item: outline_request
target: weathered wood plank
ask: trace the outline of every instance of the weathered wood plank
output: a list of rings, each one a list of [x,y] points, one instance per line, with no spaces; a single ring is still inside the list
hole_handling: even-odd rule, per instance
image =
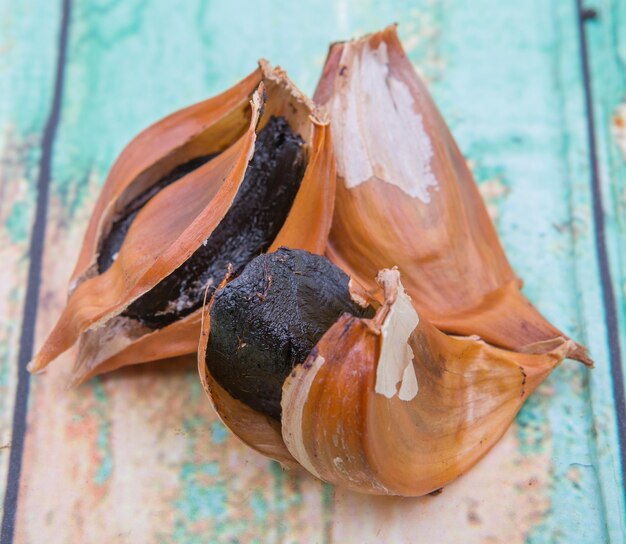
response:
[[[430,32],[410,36],[418,46],[411,56],[431,80],[434,93],[474,169],[496,219],[497,227],[516,270],[526,281],[526,293],[552,321],[589,346],[599,365],[591,374],[567,361],[538,391],[518,417],[515,434],[522,457],[536,467],[545,462],[536,495],[525,494],[530,504],[534,503],[535,522],[519,524],[513,538],[503,530],[492,536],[494,542],[527,538],[531,542],[605,542],[611,536],[620,543],[620,482],[611,468],[618,470],[614,411],[608,378],[606,337],[594,241],[585,110],[577,30],[576,2],[514,3],[478,2],[444,2],[425,16]],[[465,532],[464,541],[485,539],[478,523]],[[367,535],[367,523],[351,523],[356,535]],[[445,519],[452,525],[462,522],[461,508]],[[600,420],[603,434],[596,444],[593,427]],[[496,470],[498,447],[488,460]],[[411,519],[411,513],[405,510],[397,519]],[[510,496],[503,490],[498,507]],[[504,513],[495,517],[509,520],[515,517]],[[592,392],[595,398],[593,411],[588,397]],[[606,480],[601,486],[595,470]],[[426,41],[428,53],[419,48]],[[470,473],[458,486],[473,477]],[[466,506],[467,518],[474,517]],[[481,503],[488,494],[481,491]]]
[[[244,448],[218,424],[202,393],[194,365],[165,364],[131,371],[91,383],[73,392],[64,391],[71,353],[44,377],[33,382],[31,413],[16,542],[35,542],[45,533],[48,542],[159,541],[197,542],[212,534],[219,540],[251,541],[266,526],[262,539],[281,541],[288,537],[306,541],[322,540],[326,500],[322,484],[307,478],[300,481]],[[201,3],[189,3],[172,13],[167,2],[153,3],[129,2],[99,7],[90,2],[74,2],[71,26],[64,113],[56,148],[44,266],[47,272],[42,287],[39,339],[50,328],[64,300],[66,283],[96,192],[114,158],[129,139],[144,126],[172,110],[210,95],[234,83],[235,79],[217,78],[202,69],[212,44],[203,42],[204,31],[196,21]],[[254,53],[250,51],[250,62],[240,64],[238,77],[255,68]],[[59,498],[58,481],[65,483]]]
[[[261,1],[244,9],[235,3],[186,2],[174,10],[167,1],[102,3],[74,0],[63,119],[56,145],[38,333],[39,342],[52,325],[63,302],[66,282],[97,190],[117,153],[139,129],[172,110],[223,89],[250,70],[259,54],[285,66],[306,91],[312,91],[329,41],[376,29],[396,19],[413,61],[430,81],[434,94],[477,174],[515,268],[526,281],[528,295],[560,327],[590,345],[600,367],[590,374],[570,361],[564,364],[525,407],[516,425],[480,466],[436,497],[413,500],[378,500],[329,489],[306,476],[288,475],[238,444],[215,419],[202,395],[191,362],[166,362],[113,374],[68,393],[63,389],[73,353],[34,380],[16,542],[87,542],[178,542],[227,541],[324,542],[413,541],[417,534],[442,542],[603,542],[615,533],[616,507],[602,503],[619,497],[612,482],[599,482],[595,468],[605,480],[615,458],[615,415],[607,392],[607,353],[590,208],[589,169],[582,81],[579,68],[575,3],[510,3],[482,0],[470,4],[457,0],[376,6],[354,0],[308,4]],[[592,426],[603,414],[603,432],[596,443]]]
[[[595,128],[600,179],[605,215],[607,245],[610,257],[611,275],[614,282],[614,294],[616,298],[618,315],[622,364],[626,363],[626,279],[626,4],[612,0],[603,0],[597,3],[597,15],[585,25],[588,42],[591,72],[592,95],[594,100]]]
[[[40,159],[42,134],[50,111],[55,70],[60,12],[58,3],[45,3],[34,0],[15,2],[0,0],[0,260],[2,267],[0,274],[0,382],[0,520],[3,516],[4,493],[11,447],[11,430],[17,378],[18,356],[29,262],[29,246],[37,196],[36,190]]]
[[[596,3],[595,17],[588,19],[585,25],[590,69],[590,91],[593,104],[595,151],[597,162],[597,182],[602,198],[604,225],[603,235],[606,246],[606,278],[612,282],[604,288],[607,310],[607,318],[611,323],[611,371],[594,398],[596,405],[601,398],[601,407],[606,406],[607,397],[614,402],[619,419],[621,453],[599,433],[601,449],[605,452],[613,451],[611,460],[602,476],[604,486],[613,491],[605,499],[616,506],[613,518],[615,541],[626,540],[626,512],[623,491],[626,487],[626,406],[625,398],[626,354],[626,5],[622,2],[604,0]],[[597,425],[600,431],[604,430],[603,412],[598,410]]]

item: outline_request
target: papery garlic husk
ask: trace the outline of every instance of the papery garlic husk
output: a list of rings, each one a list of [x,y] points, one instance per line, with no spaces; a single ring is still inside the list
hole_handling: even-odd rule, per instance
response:
[[[321,338],[306,361],[296,366],[283,385],[280,422],[232,397],[213,377],[205,361],[210,329],[210,304],[205,310],[198,356],[199,374],[206,392],[220,418],[231,431],[253,449],[290,467],[300,466],[324,481],[363,493],[417,496],[429,493],[446,485],[465,472],[487,453],[508,428],[525,400],[572,349],[572,341],[561,337],[542,347],[541,353],[518,353],[494,347],[475,337],[455,337],[444,334],[419,316],[400,282],[398,269],[386,269],[379,274],[378,283],[383,287],[382,304],[372,319],[343,315]],[[354,290],[353,299],[361,299],[364,293]]]
[[[55,327],[30,365],[30,371],[39,371],[80,339],[79,353],[71,379],[74,385],[95,375],[129,365],[196,352],[201,322],[202,308],[164,327],[154,330],[135,320],[120,315],[128,306],[181,266],[211,235],[227,213],[236,196],[254,152],[256,137],[272,116],[281,116],[302,140],[307,163],[298,191],[284,222],[268,251],[283,245],[304,248],[317,254],[324,251],[330,226],[335,192],[335,168],[327,121],[316,108],[291,82],[280,68],[273,69],[262,60],[258,69],[232,88],[218,96],[176,112],[146,129],[126,147],[111,170],[93,212],[71,280],[68,301]],[[220,153],[152,197],[134,219],[110,268],[99,274],[97,260],[102,241],[125,206],[178,166],[199,156]]]
[[[301,351],[302,342],[308,343],[312,333],[317,339],[345,312],[374,316],[372,305],[373,299],[325,257],[284,247],[259,257],[250,262],[236,278],[230,270],[204,309],[201,335],[198,348],[198,369],[201,382],[215,411],[226,426],[243,442],[263,455],[274,459],[291,468],[299,466],[293,459],[282,439],[280,421],[280,408],[284,379],[294,365],[304,361],[315,342],[311,343],[307,351]],[[236,339],[237,346],[221,344],[216,351],[209,348],[212,333],[221,328],[223,334],[225,322],[212,322],[214,304],[232,317],[231,338]],[[219,361],[208,358],[210,353],[217,354],[231,373],[230,387],[213,373]],[[217,300],[230,288],[237,284],[237,298],[226,296],[221,302]],[[299,301],[307,300],[307,306],[291,306],[294,298]],[[287,365],[277,370],[276,359]],[[282,314],[272,319],[275,308]],[[267,356],[276,358],[269,366]],[[274,401],[278,406],[278,413],[274,413]],[[242,367],[241,357],[247,361]]]
[[[530,344],[547,342],[565,335],[544,318],[520,292],[521,282],[511,269],[469,169],[445,122],[404,52],[394,27],[351,42],[332,44],[314,99],[326,107],[330,115],[337,166],[337,199],[327,254],[336,264],[369,289],[376,288],[372,279],[381,268],[398,266],[403,274],[403,281],[419,313],[443,331],[464,335],[479,335],[489,343],[517,351]],[[591,361],[584,347],[571,343],[568,355],[590,365]]]
[[[420,496],[441,488],[468,470],[487,453],[505,432],[526,399],[572,348],[573,341],[562,338],[555,339],[549,351],[540,354],[518,353],[493,347],[476,338],[447,336],[419,316],[402,286],[397,270],[383,270],[378,277],[385,291],[385,302],[372,320],[343,316],[324,336],[306,362],[296,368],[283,387],[282,433],[288,450],[303,467],[322,480],[363,493],[409,496]]]
[[[210,316],[212,300],[204,306],[202,316],[201,333],[198,346],[198,371],[201,382],[214,410],[225,426],[229,429],[246,445],[265,456],[280,462],[284,467],[293,469],[298,467],[298,463],[293,459],[282,438],[280,422],[268,415],[254,409],[229,394],[215,379],[211,374],[206,363],[206,355],[211,323]],[[230,272],[224,279],[217,289],[221,289],[231,278]]]

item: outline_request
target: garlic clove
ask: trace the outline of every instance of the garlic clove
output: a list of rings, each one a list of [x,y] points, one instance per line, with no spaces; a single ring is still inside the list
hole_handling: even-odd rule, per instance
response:
[[[514,350],[565,336],[540,314],[520,292],[520,284],[509,264],[468,167],[447,126],[404,52],[395,28],[391,26],[380,32],[352,41],[332,45],[314,99],[326,107],[330,115],[337,166],[337,191],[334,215],[327,254],[336,264],[368,289],[375,289],[373,279],[379,269],[397,265],[402,271],[404,283],[420,315],[445,332],[467,336],[478,335],[491,344]],[[569,356],[591,365],[591,361],[584,347],[569,342]]]
[[[363,493],[419,496],[440,488],[470,469],[502,436],[529,395],[571,351],[573,342],[563,337],[529,346],[525,353],[496,348],[475,337],[447,336],[421,316],[401,284],[398,269],[382,270],[377,277],[382,303],[374,313],[369,294],[323,257],[299,250],[283,249],[256,257],[237,278],[226,277],[205,309],[198,355],[198,371],[207,395],[224,424],[249,447],[290,467],[300,466],[322,480]],[[274,405],[275,397],[281,400],[279,410]],[[274,391],[277,379],[283,389]]]
[[[196,352],[201,321],[201,312],[199,310],[163,328],[152,331],[130,320],[113,319],[105,326],[84,331],[78,340],[78,351],[69,380],[69,387],[75,387],[95,376],[116,370],[125,366],[181,356]]]
[[[493,347],[475,338],[446,336],[418,315],[402,286],[398,270],[381,271],[377,281],[383,286],[385,301],[372,320],[343,315],[322,337],[307,360],[296,368],[284,383],[282,403],[282,432],[286,446],[296,460],[311,473],[322,480],[363,493],[411,496],[424,495],[446,485],[473,466],[502,436],[529,395],[572,349],[573,342],[564,338],[553,340],[550,350],[540,354],[518,353]]]
[[[115,260],[109,269],[78,284],[71,294],[59,320],[40,351],[31,364],[31,371],[39,371],[76,341],[84,331],[108,325],[119,346],[147,333],[146,328],[137,323],[113,323],[109,322],[129,304],[182,264],[202,242],[226,213],[242,180],[248,160],[252,153],[255,135],[254,130],[262,104],[261,91],[255,91],[251,104],[252,112],[246,133],[237,142],[214,159],[190,174],[181,183],[172,185],[155,196],[141,211],[131,226]],[[224,180],[223,184],[206,184],[205,179]],[[126,331],[130,332],[131,338],[123,338]],[[170,205],[175,201],[176,207]]]
[[[210,329],[210,312],[213,298],[203,309],[200,340],[198,347],[198,372],[205,392],[219,418],[230,431],[246,445],[263,455],[280,462],[284,466],[288,468],[296,468],[297,464],[284,443],[281,432],[280,422],[268,415],[254,409],[232,396],[215,380],[206,364],[206,355]],[[226,277],[220,285],[218,290],[222,288],[230,278]]]
[[[233,87],[216,96],[180,110],[155,123],[136,136],[124,149],[114,164],[99,195],[90,219],[76,265],[70,281],[70,293],[83,281],[97,274],[97,256],[101,239],[109,230],[116,214],[123,210],[126,204],[153,184],[164,174],[202,152],[216,152],[227,148],[246,131],[250,118],[250,98],[262,80],[262,71],[260,67]]]
[[[300,248],[316,253],[324,253],[332,221],[334,206],[336,175],[334,154],[330,132],[328,124],[320,125],[314,124],[311,145],[313,150],[299,190],[293,203],[293,207],[276,239],[267,252],[273,252],[282,246]]]
[[[202,332],[198,349],[198,370],[202,384],[216,412],[228,428],[246,444],[262,454],[277,460],[292,468],[295,464],[283,441],[280,428],[282,384],[295,365],[304,361],[318,339],[344,312],[361,316],[374,316],[369,297],[342,272],[325,257],[301,250],[283,249],[256,257],[236,278],[226,277],[204,310]]]
[[[303,139],[307,162],[296,196],[271,246],[286,242],[316,252],[323,252],[330,226],[334,197],[334,165],[326,121],[319,115],[312,103],[297,90],[280,69],[272,69],[266,61],[260,61],[260,68],[232,89],[215,98],[180,111],[150,127],[129,145],[113,168],[94,211],[73,276],[68,302],[57,324],[30,366],[30,371],[38,371],[80,339],[79,353],[71,379],[74,385],[95,375],[127,365],[191,353],[196,350],[201,318],[201,309],[155,330],[121,314],[134,301],[141,297],[185,262],[219,225],[234,200],[255,149],[256,133],[262,132],[274,116],[285,118],[290,128]],[[98,275],[97,257],[102,239],[111,229],[117,213],[179,164],[199,155],[215,152],[219,154],[153,196],[135,217],[110,268]]]

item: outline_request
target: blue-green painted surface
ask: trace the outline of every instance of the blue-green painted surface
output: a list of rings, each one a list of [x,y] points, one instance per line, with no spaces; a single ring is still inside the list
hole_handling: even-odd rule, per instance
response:
[[[518,418],[518,437],[523,455],[549,454],[553,465],[546,493],[551,504],[544,518],[533,525],[526,540],[533,543],[620,543],[625,542],[623,482],[619,460],[615,412],[592,214],[591,177],[576,5],[573,0],[506,2],[494,0],[427,0],[384,3],[352,0],[225,2],[192,0],[177,7],[166,1],[129,0],[124,2],[74,0],[60,128],[54,148],[51,204],[55,212],[53,229],[76,229],[117,154],[137,131],[173,110],[223,90],[251,71],[261,55],[284,67],[305,92],[312,93],[322,67],[328,43],[378,29],[396,20],[410,57],[427,81],[480,183],[513,266],[525,282],[525,293],[554,323],[590,348],[598,367],[591,372],[569,361],[557,370],[524,407]],[[59,15],[59,2],[0,2],[0,133],[3,191],[22,186],[25,195],[2,213],[3,238],[16,252],[26,252],[34,203],[34,184],[41,131],[49,109]],[[203,542],[202,531],[210,526],[216,541],[235,541],[255,531],[273,542],[289,541],[288,513],[304,507],[297,483],[270,462],[271,489],[254,489],[239,500],[251,516],[244,519],[231,507],[234,495],[222,459],[196,461],[201,450],[227,447],[232,439],[221,423],[213,422],[206,433],[204,418],[192,408],[182,427],[189,443],[178,470],[180,492],[170,503],[174,518],[171,533],[159,533],[159,542]],[[626,163],[613,135],[612,120],[617,106],[626,99],[626,8],[623,1],[598,0],[600,20],[588,23],[595,94],[596,115],[612,275],[622,327],[622,352],[626,356],[626,265]],[[11,293],[12,318],[0,343],[0,392],[10,400],[14,383],[10,378],[25,277],[23,266]],[[102,486],[111,478],[110,429],[103,422],[95,439],[102,456],[93,481]],[[105,421],[109,404],[99,382],[85,386],[99,421]],[[332,488],[321,485],[320,502],[326,519],[332,518]],[[190,403],[206,402],[193,375],[189,375]],[[8,428],[10,405],[0,403],[0,429]]]
[[[575,3],[475,2],[469,10],[446,10],[441,27],[449,31],[441,36],[442,58],[451,59],[433,89],[462,148],[477,167],[479,181],[483,169],[494,172],[507,190],[498,207],[497,227],[515,269],[525,281],[525,291],[545,315],[565,331],[589,346],[599,366],[591,374],[609,378],[609,367],[591,215],[590,171],[576,7]],[[551,443],[554,475],[551,486],[553,499],[551,512],[530,539],[534,542],[588,542],[623,539],[624,510],[613,405],[606,378],[598,389],[586,369],[569,364],[559,368],[549,379],[543,389],[553,388],[556,394],[544,399],[541,389],[520,413],[522,448],[530,420],[535,433],[549,435],[532,441],[535,448]],[[594,439],[594,418],[600,421],[605,433],[597,443]],[[583,466],[578,482],[567,477],[571,467]],[[596,403],[590,401],[591,396],[599,396]]]
[[[0,432],[0,508],[1,512],[11,440],[11,425],[17,372],[15,366],[17,359],[28,263],[29,240],[34,213],[41,136],[50,107],[54,77],[58,25],[60,18],[60,2],[43,3],[37,0],[12,1],[0,0],[0,260],[8,273],[2,276],[0,291]]]

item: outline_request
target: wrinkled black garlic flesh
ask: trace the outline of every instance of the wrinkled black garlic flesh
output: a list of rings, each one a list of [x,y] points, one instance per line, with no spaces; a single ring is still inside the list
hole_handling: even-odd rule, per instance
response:
[[[187,174],[199,168],[220,153],[215,153],[194,158],[178,166],[134,199],[118,214],[118,218],[114,221],[108,234],[101,242],[97,261],[99,274],[109,269],[115,260],[122,244],[132,223],[142,208],[158,193]]]
[[[185,263],[126,308],[122,315],[136,319],[152,329],[162,328],[188,315],[202,306],[206,287],[209,286],[208,298],[226,274],[229,263],[237,274],[251,259],[267,250],[276,238],[288,215],[300,186],[307,165],[307,155],[302,138],[292,130],[283,117],[271,117],[266,125],[257,135],[253,156],[248,165],[245,175],[230,209],[206,241],[192,255]]]
[[[211,324],[206,354],[206,364],[212,375],[229,394],[255,409],[280,420],[282,384],[295,366],[303,362],[326,331],[345,313],[360,317],[372,317],[374,313],[371,307],[364,308],[352,299],[349,290],[349,277],[326,258],[306,251],[281,248],[274,253],[261,255],[252,260],[239,276],[215,293],[210,313]]]

